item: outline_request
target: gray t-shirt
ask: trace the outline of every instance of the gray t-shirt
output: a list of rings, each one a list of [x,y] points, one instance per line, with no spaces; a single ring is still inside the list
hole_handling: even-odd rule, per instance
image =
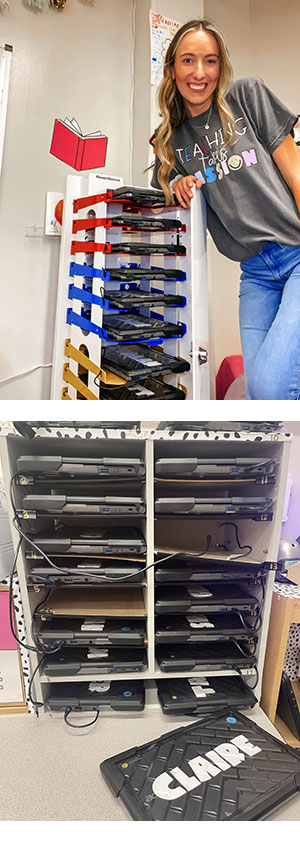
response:
[[[177,164],[170,177],[170,181],[179,174],[195,174],[203,183],[202,191],[207,204],[207,226],[219,251],[233,260],[241,261],[257,254],[271,241],[286,245],[300,245],[300,216],[291,192],[272,158],[272,154],[291,131],[298,118],[260,81],[253,78],[241,78],[231,85],[226,97],[235,118],[235,145],[231,147],[225,144],[218,109],[214,103],[209,121],[209,129],[204,129],[210,110],[193,118],[187,118],[171,138]],[[161,187],[157,179],[157,173],[160,163],[156,156],[153,176],[151,184],[157,188]]]

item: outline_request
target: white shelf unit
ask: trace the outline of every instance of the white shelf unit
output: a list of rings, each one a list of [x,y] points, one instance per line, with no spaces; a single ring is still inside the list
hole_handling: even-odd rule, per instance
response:
[[[206,216],[205,203],[199,191],[192,202],[189,210],[177,207],[140,209],[143,216],[178,219],[185,225],[185,231],[179,234],[180,243],[186,248],[186,256],[164,256],[157,254],[136,256],[119,253],[104,254],[103,252],[71,254],[71,241],[94,240],[100,244],[119,243],[122,239],[122,229],[99,226],[92,230],[73,232],[73,221],[94,217],[101,219],[124,213],[123,205],[115,202],[94,202],[92,198],[109,190],[121,187],[124,181],[120,178],[91,174],[86,175],[68,176],[66,185],[61,242],[51,398],[73,400],[79,397],[90,400],[101,400],[101,384],[123,386],[127,383],[120,377],[106,372],[101,366],[101,349],[112,342],[102,336],[103,308],[94,301],[91,305],[90,318],[95,327],[95,333],[76,323],[80,321],[84,302],[77,298],[69,299],[69,288],[71,284],[81,291],[86,282],[84,276],[78,274],[70,275],[70,264],[86,265],[105,272],[133,262],[146,269],[152,266],[169,269],[180,269],[186,273],[186,280],[165,282],[141,280],[141,288],[148,291],[153,284],[156,289],[161,288],[166,293],[183,295],[186,299],[185,307],[155,307],[155,312],[162,314],[165,320],[174,324],[182,322],[187,329],[182,337],[165,338],[161,344],[160,339],[154,344],[170,355],[183,358],[190,364],[189,372],[166,374],[163,381],[183,390],[186,399],[210,399],[207,259],[206,246]],[[169,232],[154,233],[140,232],[133,235],[134,241],[173,244],[177,242],[178,234]],[[103,298],[103,290],[119,289],[120,283],[93,276],[89,281],[93,297]],[[91,197],[91,204],[74,213],[73,201],[85,197]],[[150,315],[150,308],[140,307],[140,314]],[[123,241],[131,240],[131,234],[124,234]],[[95,384],[95,378],[100,372],[100,381]],[[72,323],[67,323],[67,310]]]
[[[223,434],[213,434],[213,439],[207,440],[203,432],[197,441],[193,432],[185,435],[181,432],[179,441],[167,431],[143,431],[133,437],[128,430],[122,440],[117,430],[115,439],[111,430],[109,439],[102,436],[97,429],[89,429],[90,439],[85,439],[70,429],[62,429],[62,436],[36,436],[31,440],[16,436],[1,437],[1,454],[4,480],[7,488],[16,470],[16,458],[22,454],[33,454],[62,455],[77,457],[106,455],[135,456],[145,456],[146,476],[144,487],[146,513],[142,526],[147,545],[145,565],[152,566],[146,573],[146,584],[143,588],[145,599],[147,631],[148,669],[140,673],[91,674],[84,677],[87,681],[114,679],[142,679],[145,683],[147,694],[146,700],[156,701],[155,685],[152,680],[191,676],[191,672],[163,672],[158,668],[155,657],[155,586],[153,565],[155,549],[200,553],[205,549],[207,535],[211,535],[210,553],[220,553],[219,544],[235,552],[237,548],[234,529],[226,524],[230,521],[237,523],[240,545],[251,545],[252,549],[249,560],[268,561],[271,565],[266,577],[264,603],[257,655],[260,681],[255,693],[259,700],[272,594],[286,485],[290,441],[284,434],[274,435],[241,434],[239,440],[231,433],[226,440]],[[273,457],[278,462],[276,473],[276,485],[271,487],[274,496],[273,517],[271,521],[257,521],[232,517],[176,519],[155,518],[154,513],[155,490],[157,483],[154,479],[154,465],[157,457],[168,456],[185,457],[195,455],[199,457],[232,456]],[[25,573],[31,564],[25,557],[22,543],[18,561],[18,575],[23,605],[27,642],[33,644],[30,633],[32,616],[36,605],[40,602],[42,592],[28,591]],[[82,676],[51,678],[42,673],[34,681],[34,700],[45,700],[49,683],[66,681],[74,683],[82,681]],[[235,674],[234,670],[192,672],[195,677]],[[24,490],[33,489],[14,485],[16,505],[20,507]],[[255,486],[256,494],[266,494],[267,485]],[[31,670],[35,669],[38,661],[35,654],[30,654]],[[13,541],[16,549],[19,537],[16,530],[12,529]],[[248,675],[253,674],[253,669],[244,669],[243,674]],[[14,512],[9,504],[11,519]],[[257,586],[258,591],[261,597],[261,587]],[[253,586],[248,590],[253,594]]]

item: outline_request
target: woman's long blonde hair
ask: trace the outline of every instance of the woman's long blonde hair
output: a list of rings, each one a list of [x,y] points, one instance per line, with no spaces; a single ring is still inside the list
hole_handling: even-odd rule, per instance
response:
[[[214,24],[205,19],[189,21],[178,30],[168,48],[165,59],[163,79],[159,89],[158,100],[160,110],[163,120],[155,132],[155,152],[160,160],[161,164],[158,171],[158,180],[164,192],[167,204],[174,204],[174,198],[173,193],[169,186],[169,180],[170,174],[175,164],[175,157],[170,141],[174,132],[184,121],[188,116],[182,97],[172,77],[171,69],[174,64],[176,51],[181,40],[188,32],[203,30],[212,34],[217,42],[219,49],[220,73],[217,85],[213,95],[213,100],[217,105],[220,116],[225,142],[229,145],[234,145],[234,117],[231,110],[226,101],[225,96],[233,76],[233,72],[223,34]]]

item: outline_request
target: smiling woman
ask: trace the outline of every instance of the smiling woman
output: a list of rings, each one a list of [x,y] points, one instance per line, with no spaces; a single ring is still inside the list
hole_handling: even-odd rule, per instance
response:
[[[293,128],[298,119],[261,80],[245,77],[232,83],[232,70],[224,37],[218,28],[207,20],[191,20],[178,30],[167,51],[159,97],[162,121],[155,133],[155,147],[156,155],[152,185],[164,189],[167,204],[174,204],[174,196],[184,208],[189,207],[195,189],[202,189],[207,206],[207,225],[218,250],[229,258],[241,263],[240,326],[246,384],[247,399],[300,399],[300,151],[292,137]]]
[[[220,68],[219,49],[215,38],[208,32],[202,30],[198,32],[193,31],[186,34],[176,50],[174,63],[171,67],[171,74],[182,97],[185,107],[191,116],[197,116],[210,107],[215,89],[220,75]]]

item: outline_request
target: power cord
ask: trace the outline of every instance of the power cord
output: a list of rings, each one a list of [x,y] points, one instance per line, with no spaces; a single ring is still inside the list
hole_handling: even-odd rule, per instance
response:
[[[253,549],[251,545],[245,545],[243,546],[240,544],[237,524],[233,522],[222,522],[224,523],[219,523],[221,527],[226,526],[230,526],[234,527],[235,531],[236,542],[238,546],[241,551],[244,551],[244,549],[248,549],[248,552],[245,554],[230,554],[229,558],[227,559],[232,560],[236,559],[241,556],[247,556],[251,553]]]
[[[18,557],[21,546],[23,540],[23,536],[21,536],[18,543],[10,576],[9,589],[9,619],[11,632],[14,638],[20,646],[24,648],[28,652],[41,653],[42,655],[30,679],[28,693],[29,700],[35,708],[37,717],[38,715],[38,706],[44,706],[43,702],[35,701],[32,696],[32,687],[34,679],[43,661],[47,655],[54,653],[60,650],[62,646],[61,644],[57,647],[49,649],[46,648],[36,641],[33,629],[33,618],[31,628],[32,638],[35,644],[35,647],[21,640],[17,635],[14,627],[13,612],[13,580],[15,575]],[[12,476],[10,484],[10,494],[11,502],[15,515],[12,521],[15,528],[18,528],[16,523],[18,519],[12,493],[12,486],[15,476]],[[45,600],[43,596],[43,601],[39,603],[35,609],[39,608]],[[49,595],[51,590],[47,590]]]
[[[245,657],[252,656],[254,656],[256,651],[257,643],[255,643],[254,648],[254,650],[244,650],[239,643],[234,637],[230,637],[229,640],[230,642],[234,643],[234,644]]]
[[[259,673],[256,665],[253,666],[256,676],[256,680],[254,685],[250,686],[245,680],[245,678],[241,670],[238,666],[234,666],[234,670],[238,673],[242,680],[245,686],[252,691],[257,687],[259,680]]]
[[[69,727],[81,729],[88,727],[94,724],[95,724],[99,717],[99,710],[96,712],[96,716],[93,721],[89,722],[88,723],[83,725],[79,724],[78,725],[72,724],[68,721],[68,715],[73,711],[74,711],[72,707],[67,707],[64,713],[64,721]]]
[[[38,717],[38,707],[44,706],[44,702],[40,701],[41,702],[33,700],[31,692],[34,679],[41,665],[45,659],[45,654],[43,653],[32,675],[30,680],[29,687],[28,695],[30,700],[32,704],[36,709],[36,714]]]
[[[257,620],[254,624],[255,625],[248,624],[242,613],[238,610],[237,609],[237,613],[244,627],[252,631],[253,632],[259,632],[262,626],[262,617],[261,619],[262,608],[260,604],[259,606]]]

